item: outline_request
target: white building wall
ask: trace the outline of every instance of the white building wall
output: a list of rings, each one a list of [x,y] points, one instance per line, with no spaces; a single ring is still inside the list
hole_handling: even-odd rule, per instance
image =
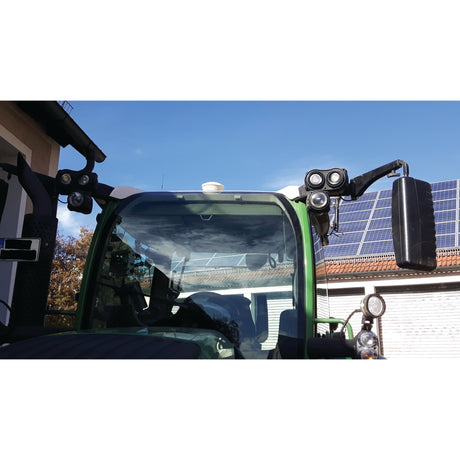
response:
[[[337,290],[364,288],[364,295],[375,292],[380,293],[386,302],[387,309],[381,320],[381,340],[383,348],[383,355],[387,358],[413,358],[460,357],[460,274],[440,276],[413,276],[393,278],[389,277],[359,280],[335,281],[319,286],[328,289],[330,293]],[[359,296],[340,295],[330,297],[329,303],[331,316],[345,319],[355,306],[359,308]],[[355,314],[351,322],[355,336],[360,328],[361,314]],[[373,329],[377,334],[379,330],[377,323]]]
[[[8,181],[8,173],[0,168],[0,179],[5,180],[8,184],[8,195],[0,225],[0,237],[20,237],[22,233],[23,217],[25,213],[26,203],[26,193],[22,188],[16,176],[12,175]],[[26,155],[26,159],[30,164],[31,158],[31,150],[20,141],[12,134],[0,125],[0,162],[16,165],[16,157],[18,150]],[[0,262],[0,300],[11,306],[17,266],[17,262]],[[9,310],[0,302],[0,322],[7,325],[9,317]]]

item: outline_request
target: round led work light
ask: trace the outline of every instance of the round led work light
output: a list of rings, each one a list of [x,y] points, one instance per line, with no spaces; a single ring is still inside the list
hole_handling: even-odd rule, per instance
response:
[[[325,182],[325,179],[322,173],[321,174],[318,170],[314,170],[309,172],[308,172],[305,178],[305,184],[308,188],[313,189],[317,189],[323,186]]]
[[[62,185],[68,185],[72,182],[72,178],[70,174],[68,173],[63,173],[60,177],[59,179]]]
[[[86,214],[90,214],[92,210],[93,202],[91,195],[89,193],[77,191],[75,191],[68,195],[68,210],[80,212]]]
[[[376,334],[371,331],[364,331],[358,335],[358,341],[361,346],[367,348],[372,348],[378,345],[378,339],[376,335]]]
[[[381,317],[385,313],[386,307],[385,303],[383,299],[380,295],[376,294],[369,294],[364,297],[361,303],[361,309],[364,315],[368,318],[375,319]]]
[[[68,204],[73,207],[76,208],[80,207],[84,202],[84,196],[79,192],[74,192],[70,194],[68,198]]]
[[[85,174],[84,174],[80,176],[78,180],[79,185],[84,186],[88,185],[90,181],[90,179],[89,175]]]
[[[327,176],[327,183],[330,187],[337,188],[341,187],[344,183],[345,181],[345,177],[343,173],[336,171],[331,171]]]
[[[329,209],[330,203],[330,198],[328,194],[319,190],[318,192],[312,192],[309,196],[308,203],[308,207],[314,211],[324,211]]]

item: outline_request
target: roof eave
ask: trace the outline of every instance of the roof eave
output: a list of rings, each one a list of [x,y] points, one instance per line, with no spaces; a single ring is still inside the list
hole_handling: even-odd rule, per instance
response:
[[[70,145],[74,148],[86,158],[93,158],[97,162],[103,162],[106,156],[94,142],[89,137],[61,106],[57,101],[15,101],[18,107],[37,122],[44,127],[46,134],[56,141],[63,147]]]

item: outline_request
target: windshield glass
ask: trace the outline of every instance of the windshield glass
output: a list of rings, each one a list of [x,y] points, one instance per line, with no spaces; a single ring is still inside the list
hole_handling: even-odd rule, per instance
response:
[[[283,208],[279,198],[272,194],[205,194],[201,193],[167,194],[146,193],[138,196],[121,206],[109,230],[100,266],[96,278],[94,301],[89,328],[129,327],[168,328],[211,329],[219,332],[236,347],[245,358],[266,358],[275,353],[280,333],[296,338],[304,334],[297,324],[296,310],[298,306],[296,282],[297,250],[292,218]],[[280,332],[280,316],[283,311],[291,311],[282,316]]]

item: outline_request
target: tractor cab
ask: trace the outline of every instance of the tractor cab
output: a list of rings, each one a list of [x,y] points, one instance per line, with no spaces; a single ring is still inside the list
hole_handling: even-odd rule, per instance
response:
[[[136,194],[126,199],[107,215],[97,237],[99,244],[88,272],[79,303],[80,330],[102,331],[114,330],[197,341],[217,357],[267,358],[281,353],[293,358],[301,358],[305,348],[305,275],[302,227],[291,202],[281,194],[256,192],[204,192],[161,192]],[[277,347],[280,334],[288,337],[289,347]]]

